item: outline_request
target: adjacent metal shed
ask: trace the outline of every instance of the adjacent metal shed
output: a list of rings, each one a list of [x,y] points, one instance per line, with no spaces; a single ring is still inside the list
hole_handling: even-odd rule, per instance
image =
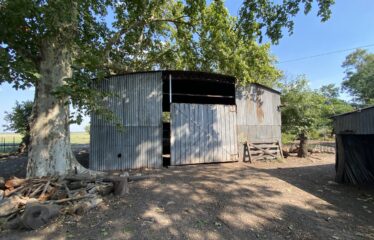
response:
[[[246,87],[236,87],[236,78],[229,76],[211,73],[184,71],[155,71],[132,73],[109,77],[98,84],[97,88],[102,91],[110,91],[115,95],[106,99],[107,107],[113,111],[123,126],[123,130],[117,129],[113,122],[106,121],[95,115],[91,115],[90,168],[97,170],[118,170],[144,168],[158,168],[164,165],[177,165],[236,161],[244,159],[245,151],[242,145],[246,142],[280,142],[281,138],[280,101],[280,93],[267,87],[257,84],[252,84]],[[169,116],[170,121],[163,121],[163,114]]]
[[[342,182],[358,184],[374,184],[374,106],[357,110],[356,111],[334,116],[332,116],[334,132],[336,135],[336,179],[338,182]]]

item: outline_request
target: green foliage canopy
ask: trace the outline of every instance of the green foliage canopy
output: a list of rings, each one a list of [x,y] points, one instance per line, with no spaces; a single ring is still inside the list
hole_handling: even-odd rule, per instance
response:
[[[345,79],[342,84],[342,88],[352,95],[357,103],[367,105],[374,104],[374,54],[369,53],[365,50],[359,49],[348,55],[342,65],[345,70]]]
[[[309,87],[308,82],[305,76],[299,76],[294,80],[284,83],[281,88],[282,92],[281,100],[283,105],[282,110],[282,127],[284,132],[292,134],[296,136],[303,134],[308,135],[321,129],[326,128],[330,130],[332,129],[330,117],[337,114],[352,111],[353,107],[346,102],[338,98],[340,93],[336,89],[335,85],[326,85],[317,90],[313,90]]]
[[[247,84],[253,82],[261,83],[270,86],[274,86],[281,76],[281,72],[274,67],[275,58],[269,53],[270,45],[268,44],[260,45],[254,41],[246,41],[239,33],[237,28],[238,24],[237,18],[230,15],[222,0],[215,0],[208,6],[202,8],[201,15],[201,21],[196,25],[194,34],[186,34],[189,38],[188,42],[181,38],[176,37],[181,33],[176,32],[173,38],[175,42],[173,46],[173,50],[174,55],[163,62],[169,64],[164,67],[212,72],[216,72],[236,76],[240,84]]]
[[[257,81],[270,86],[274,84],[281,74],[273,65],[274,58],[269,54],[269,45],[259,45],[255,40],[265,35],[273,42],[277,42],[282,36],[282,29],[286,28],[292,34],[293,24],[292,18],[303,8],[305,14],[310,11],[313,2],[317,2],[322,22],[330,17],[330,10],[333,0],[286,0],[279,4],[269,0],[245,0],[239,14],[239,18],[231,17],[221,0],[214,0],[208,7],[204,0],[132,0],[120,1],[98,0],[0,0],[0,82],[9,82],[16,88],[24,88],[34,85],[38,92],[38,83],[41,79],[41,69],[40,64],[47,47],[68,48],[72,57],[69,63],[73,70],[73,77],[65,80],[65,84],[53,92],[61,97],[69,96],[69,103],[78,109],[76,117],[79,123],[82,113],[96,112],[106,114],[102,101],[105,95],[97,92],[92,87],[92,79],[101,79],[105,76],[139,70],[148,70],[166,68],[212,71],[234,75],[244,83]],[[107,19],[114,19],[110,23]]]
[[[267,0],[244,0],[243,5],[239,13],[240,17],[239,24],[240,31],[242,35],[249,39],[257,38],[261,42],[264,36],[267,36],[273,43],[277,43],[283,36],[284,29],[286,29],[290,35],[293,33],[294,25],[292,18],[302,11],[306,14],[310,12],[314,3],[318,4],[318,10],[317,14],[321,19],[322,22],[327,21],[331,15],[331,6],[336,2],[333,0],[285,0],[281,1]]]

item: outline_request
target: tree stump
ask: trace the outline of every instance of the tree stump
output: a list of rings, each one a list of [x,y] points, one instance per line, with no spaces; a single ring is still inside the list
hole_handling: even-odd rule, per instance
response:
[[[23,226],[27,229],[34,230],[39,228],[43,226],[49,222],[49,221],[58,216],[60,207],[57,205],[53,205],[33,204],[29,204],[31,205],[26,205],[25,210],[21,217],[21,221]]]
[[[308,139],[305,133],[301,133],[299,136],[300,142],[300,147],[298,153],[298,157],[302,158],[306,158],[308,155]]]
[[[114,185],[114,195],[119,196],[124,196],[129,193],[128,178],[126,177],[120,178],[122,179],[115,180],[113,181]]]

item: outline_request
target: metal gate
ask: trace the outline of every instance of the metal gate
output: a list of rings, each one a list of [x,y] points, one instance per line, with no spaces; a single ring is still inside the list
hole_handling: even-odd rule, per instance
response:
[[[172,103],[170,112],[171,116],[171,165],[179,165],[205,163],[238,161],[236,126],[236,107],[232,105],[217,105]]]

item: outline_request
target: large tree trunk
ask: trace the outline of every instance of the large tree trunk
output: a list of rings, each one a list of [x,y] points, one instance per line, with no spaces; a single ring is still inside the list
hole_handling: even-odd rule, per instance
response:
[[[42,59],[40,65],[40,79],[36,84],[35,99],[33,109],[30,134],[31,138],[28,155],[27,177],[54,175],[64,175],[72,171],[82,171],[82,168],[73,155],[70,144],[69,123],[69,105],[65,104],[67,99],[58,99],[53,93],[57,88],[65,84],[65,79],[72,77],[71,61],[72,63],[71,53],[68,48],[58,43],[52,43],[50,42],[43,45]]]
[[[298,154],[298,157],[303,158],[307,157],[308,155],[308,139],[305,133],[302,133],[299,135],[300,143]]]

